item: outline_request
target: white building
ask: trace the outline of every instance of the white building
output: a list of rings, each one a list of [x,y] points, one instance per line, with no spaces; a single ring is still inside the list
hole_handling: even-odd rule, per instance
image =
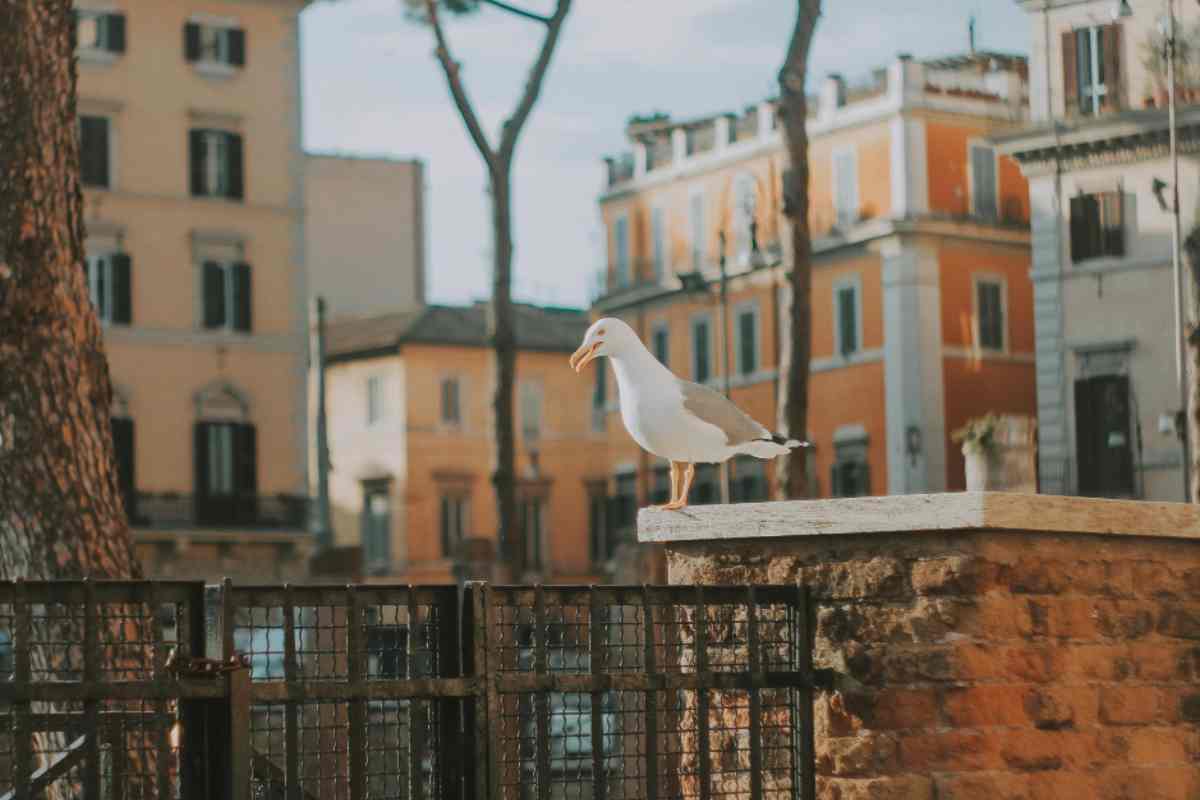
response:
[[[1129,0],[1130,16],[1118,15],[1121,5],[1109,0],[1017,0],[1028,11],[1034,33],[1030,67],[1032,128],[996,139],[1021,164],[1030,186],[1036,335],[1040,484],[1042,492],[1173,500],[1184,499],[1182,448],[1173,423],[1182,403],[1175,376],[1176,334],[1173,290],[1171,188],[1156,190],[1156,181],[1171,182],[1159,20],[1166,7],[1160,0]],[[1180,113],[1180,203],[1184,238],[1196,225],[1196,198],[1200,167],[1193,156],[1200,141],[1200,108],[1182,106]],[[1193,36],[1200,14],[1195,4],[1183,4],[1180,35]],[[1195,96],[1196,74],[1182,75],[1181,102]]]

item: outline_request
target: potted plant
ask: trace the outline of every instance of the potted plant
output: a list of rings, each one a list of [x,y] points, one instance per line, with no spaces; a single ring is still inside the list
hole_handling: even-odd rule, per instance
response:
[[[989,476],[998,471],[996,433],[999,417],[990,412],[981,417],[969,419],[964,426],[952,432],[952,441],[962,444],[962,449],[965,459],[966,487],[967,491],[983,491],[988,488]]]

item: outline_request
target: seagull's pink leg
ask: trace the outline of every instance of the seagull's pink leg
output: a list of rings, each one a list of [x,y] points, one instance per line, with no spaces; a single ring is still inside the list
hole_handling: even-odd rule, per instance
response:
[[[686,506],[689,492],[694,478],[695,470],[694,464],[689,462],[686,467],[681,490],[677,497],[670,503],[663,507],[666,510],[679,510]]]
[[[680,479],[679,468],[679,462],[671,461],[670,466],[671,494],[669,502],[666,504],[655,506],[656,509],[663,510],[669,510],[675,501],[678,491]]]

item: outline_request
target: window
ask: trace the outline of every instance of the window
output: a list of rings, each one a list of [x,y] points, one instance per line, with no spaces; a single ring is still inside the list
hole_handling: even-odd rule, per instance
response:
[[[189,133],[191,195],[199,197],[220,197],[239,200],[243,198],[243,141],[241,135],[227,131],[200,129],[192,129]]]
[[[10,631],[5,629],[0,629],[0,674],[11,674],[14,669],[14,653],[12,635]]]
[[[860,440],[835,443],[835,458],[831,473],[831,496],[836,497],[848,497],[865,496],[870,494],[870,484],[867,460],[867,442]]]
[[[206,260],[203,264],[203,327],[207,329],[229,329],[248,333],[252,328],[252,304],[250,266],[244,263],[229,264]]]
[[[102,322],[127,325],[131,323],[131,260],[128,254],[122,253],[89,254],[85,259],[88,282],[89,296],[99,318]]]
[[[611,529],[615,532],[632,529],[636,522],[638,495],[636,474],[632,472],[617,474],[615,482],[615,492],[612,502],[612,511],[609,518]],[[609,546],[615,550],[615,542]]]
[[[614,227],[615,266],[616,282],[619,287],[627,286],[631,283],[629,253],[628,220],[627,216],[623,215],[616,219]]]
[[[110,121],[107,117],[83,115],[79,118],[81,183],[86,187],[95,188],[111,188],[111,178]]]
[[[1064,32],[1062,42],[1064,77],[1064,93],[1068,113],[1095,114],[1118,109],[1121,105],[1117,88],[1120,78],[1120,25],[1090,27]]]
[[[987,220],[997,219],[997,192],[996,157],[994,149],[990,146],[974,144],[970,146],[970,154],[972,185],[972,211],[975,216]]]
[[[664,366],[669,365],[669,325],[665,322],[660,322],[655,325],[652,330],[652,348],[655,356]]]
[[[80,51],[95,53],[96,52],[121,53],[125,51],[125,16],[119,13],[95,11],[80,9],[75,9],[76,45]]]
[[[456,557],[459,546],[464,539],[467,525],[468,501],[465,495],[443,494],[440,500],[440,531],[443,556],[447,558]]]
[[[245,65],[245,52],[246,48],[245,33],[243,29],[230,26],[201,24],[194,22],[187,22],[184,28],[184,44],[185,58],[189,63],[216,64],[234,67],[241,67]]]
[[[692,251],[692,270],[697,271],[703,270],[705,257],[705,217],[704,196],[699,193],[692,195],[690,203],[690,220]]]
[[[692,321],[692,347],[693,359],[692,370],[693,380],[699,383],[704,383],[709,380],[711,373],[711,343],[710,322],[706,316]]]
[[[608,500],[603,482],[589,487],[589,536],[591,560],[593,564],[599,564],[607,561],[612,558],[615,550],[608,526],[608,517],[607,512]]]
[[[520,522],[523,535],[525,550],[525,568],[538,570],[543,567],[544,542],[543,531],[544,500],[540,497],[527,498],[521,505],[520,512]]]
[[[756,184],[753,174],[743,173],[735,180],[734,191],[734,221],[735,263],[743,267],[750,263],[753,239],[751,230],[756,218],[757,199],[756,194]]]
[[[835,285],[834,291],[835,305],[835,337],[838,355],[845,358],[859,352],[861,346],[860,335],[861,326],[860,317],[860,296],[858,280],[843,282]]]
[[[671,500],[671,491],[670,466],[660,466],[653,469],[649,501],[654,504],[664,504]]]
[[[1005,349],[1005,314],[1004,285],[1002,281],[991,279],[976,279],[975,284],[976,301],[977,345],[983,349],[1001,351]]]
[[[1119,191],[1092,194],[1080,194],[1070,199],[1070,228],[1072,261],[1076,262],[1099,257],[1119,257],[1124,255],[1123,194]]]
[[[446,377],[441,380],[441,419],[443,424],[456,426],[461,424],[460,385],[460,379],[456,377]]]
[[[536,441],[540,436],[542,428],[542,389],[540,384],[531,381],[521,382],[520,397],[522,435],[528,441]]]
[[[379,679],[406,679],[408,675],[408,629],[402,625],[390,625],[368,624],[366,632],[367,672],[368,678]]]
[[[834,204],[838,227],[847,227],[858,221],[859,215],[858,182],[856,154],[852,149],[835,153],[833,160],[834,186]]]
[[[133,420],[123,417],[114,417],[110,419],[117,473],[118,488],[121,495],[128,520],[132,522],[136,516],[135,449],[134,426]]]
[[[698,464],[696,468],[694,483],[691,493],[691,503],[695,505],[711,504],[720,502],[720,470],[717,464]]]
[[[390,564],[391,510],[390,483],[386,481],[377,481],[364,484],[363,491],[363,507],[361,528],[363,565],[368,572],[377,573],[387,569]]]
[[[665,233],[664,208],[654,208],[651,213],[652,259],[654,280],[661,283],[665,276],[666,257],[665,250]]]
[[[732,473],[730,479],[730,502],[755,502],[769,499],[765,462],[759,459],[747,456],[738,456],[732,463]]]
[[[606,429],[606,415],[607,375],[605,361],[597,358],[594,362],[595,377],[594,382],[594,388],[592,400],[592,426],[594,431],[601,432]]]
[[[367,425],[373,425],[382,420],[385,414],[384,380],[382,376],[375,375],[367,377]]]
[[[742,376],[749,376],[758,370],[758,308],[756,304],[739,309],[736,314],[735,343],[735,349],[737,360],[737,373]]]
[[[198,522],[217,523],[253,523],[257,516],[256,494],[257,488],[256,429],[250,424],[227,422],[201,422],[196,424],[194,434],[196,511]]]

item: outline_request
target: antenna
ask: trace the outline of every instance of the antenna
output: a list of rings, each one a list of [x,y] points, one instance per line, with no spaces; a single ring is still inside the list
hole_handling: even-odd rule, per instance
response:
[[[969,42],[969,52],[974,54],[976,50],[976,16],[973,12],[969,18],[968,26]]]

